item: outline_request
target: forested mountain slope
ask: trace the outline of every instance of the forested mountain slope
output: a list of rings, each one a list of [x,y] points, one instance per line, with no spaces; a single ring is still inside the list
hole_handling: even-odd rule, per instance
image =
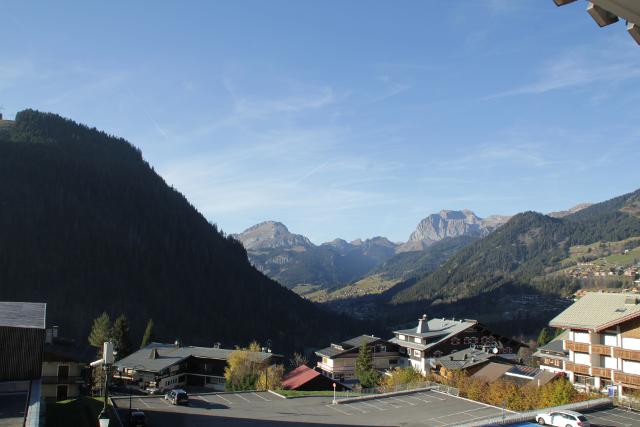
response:
[[[453,301],[491,291],[506,284],[515,285],[534,285],[546,291],[561,293],[564,282],[560,280],[548,280],[543,276],[554,269],[561,260],[567,256],[571,246],[590,244],[596,242],[617,241],[640,235],[640,190],[597,204],[563,218],[553,218],[538,213],[528,212],[516,215],[506,224],[488,236],[466,247],[451,258],[436,271],[423,277],[414,284],[391,296],[392,303],[403,303],[424,300],[434,300]]]
[[[54,115],[28,110],[17,114],[14,126],[0,129],[0,300],[47,302],[48,325],[60,325],[64,335],[85,340],[93,319],[105,310],[113,316],[124,313],[131,319],[135,342],[148,318],[154,318],[156,339],[164,340],[180,338],[183,342],[196,345],[212,345],[215,341],[230,345],[247,343],[251,339],[272,340],[277,351],[283,351],[326,343],[337,336],[363,333],[362,324],[331,314],[287,290],[252,267],[241,244],[222,233],[205,219],[179,192],[169,187],[143,159],[141,153],[127,142]]]

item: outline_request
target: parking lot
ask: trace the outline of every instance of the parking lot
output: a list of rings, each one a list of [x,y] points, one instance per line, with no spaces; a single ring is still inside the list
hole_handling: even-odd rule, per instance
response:
[[[450,427],[500,415],[501,409],[432,391],[423,391],[411,394],[336,405],[331,404],[331,398],[323,397],[307,397],[291,399],[283,399],[268,392],[231,393],[211,394],[191,396],[189,406],[173,406],[161,397],[147,398],[133,397],[131,407],[143,410],[147,415],[150,427],[168,426],[245,425],[255,425],[268,426],[283,425],[300,426],[314,424],[320,424],[337,426],[348,425],[389,426],[418,426]],[[128,398],[120,398],[115,401],[125,420],[129,403]]]
[[[626,409],[618,407],[614,407],[610,408],[606,408],[597,410],[583,411],[582,412],[588,419],[593,427],[640,427],[640,414],[634,411],[630,411]]]

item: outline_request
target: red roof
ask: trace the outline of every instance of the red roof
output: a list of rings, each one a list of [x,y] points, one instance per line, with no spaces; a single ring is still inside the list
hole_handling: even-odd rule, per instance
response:
[[[305,365],[301,365],[301,366],[295,369],[283,377],[282,385],[284,389],[290,389],[294,390],[315,378],[321,374],[313,369]]]

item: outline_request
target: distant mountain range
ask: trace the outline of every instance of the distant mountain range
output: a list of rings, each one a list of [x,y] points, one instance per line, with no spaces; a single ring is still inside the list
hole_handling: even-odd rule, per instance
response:
[[[506,222],[510,217],[496,215],[483,219],[466,209],[461,211],[444,210],[439,213],[430,215],[421,221],[405,243],[395,243],[384,237],[375,237],[364,240],[359,239],[349,242],[339,238],[317,246],[303,235],[291,233],[284,224],[274,221],[266,221],[253,226],[238,234],[231,235],[241,242],[247,251],[251,262],[261,271],[286,286],[292,288],[301,285],[313,285],[326,288],[340,286],[361,278],[368,273],[376,269],[399,254],[407,252],[422,252],[438,242],[463,236],[474,238],[484,237]],[[401,256],[402,264],[406,264],[407,256]],[[438,255],[434,259],[442,259]],[[466,239],[465,244],[472,240]]]

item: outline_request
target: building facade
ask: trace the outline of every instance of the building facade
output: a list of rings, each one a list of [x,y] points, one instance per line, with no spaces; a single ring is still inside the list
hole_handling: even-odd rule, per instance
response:
[[[73,340],[69,340],[58,336],[58,328],[54,326],[46,329],[46,334],[42,367],[42,397],[47,400],[60,401],[79,397],[87,386],[89,374],[88,365],[90,361]]]
[[[588,293],[550,322],[550,326],[564,329],[568,332],[563,340],[563,350],[567,352],[567,359],[563,361],[563,368],[571,382],[577,387],[604,391],[613,386],[620,397],[640,388],[640,297],[636,294],[612,293]]]
[[[203,347],[183,346],[178,343],[174,344],[151,343],[144,348],[114,363],[117,370],[113,377],[129,385],[144,390],[153,390],[160,391],[187,386],[193,386],[210,388],[216,390],[224,390],[225,379],[224,372],[229,355],[236,350]],[[282,356],[267,352],[253,352],[252,356],[259,365],[269,366]]]
[[[506,359],[515,359],[518,350],[525,345],[513,339],[501,336],[492,332],[486,327],[475,320],[435,319],[428,319],[425,314],[418,321],[417,327],[410,329],[394,331],[395,337],[389,341],[399,346],[400,352],[405,358],[405,363],[425,375],[429,372],[434,359],[474,346],[499,355]]]
[[[321,359],[317,364],[317,369],[324,375],[338,382],[348,384],[357,382],[355,368],[360,346],[364,344],[371,349],[374,368],[382,372],[397,367],[400,362],[401,356],[399,347],[395,344],[377,337],[370,335],[362,335],[338,344],[332,344],[329,347],[316,351],[316,355]]]

